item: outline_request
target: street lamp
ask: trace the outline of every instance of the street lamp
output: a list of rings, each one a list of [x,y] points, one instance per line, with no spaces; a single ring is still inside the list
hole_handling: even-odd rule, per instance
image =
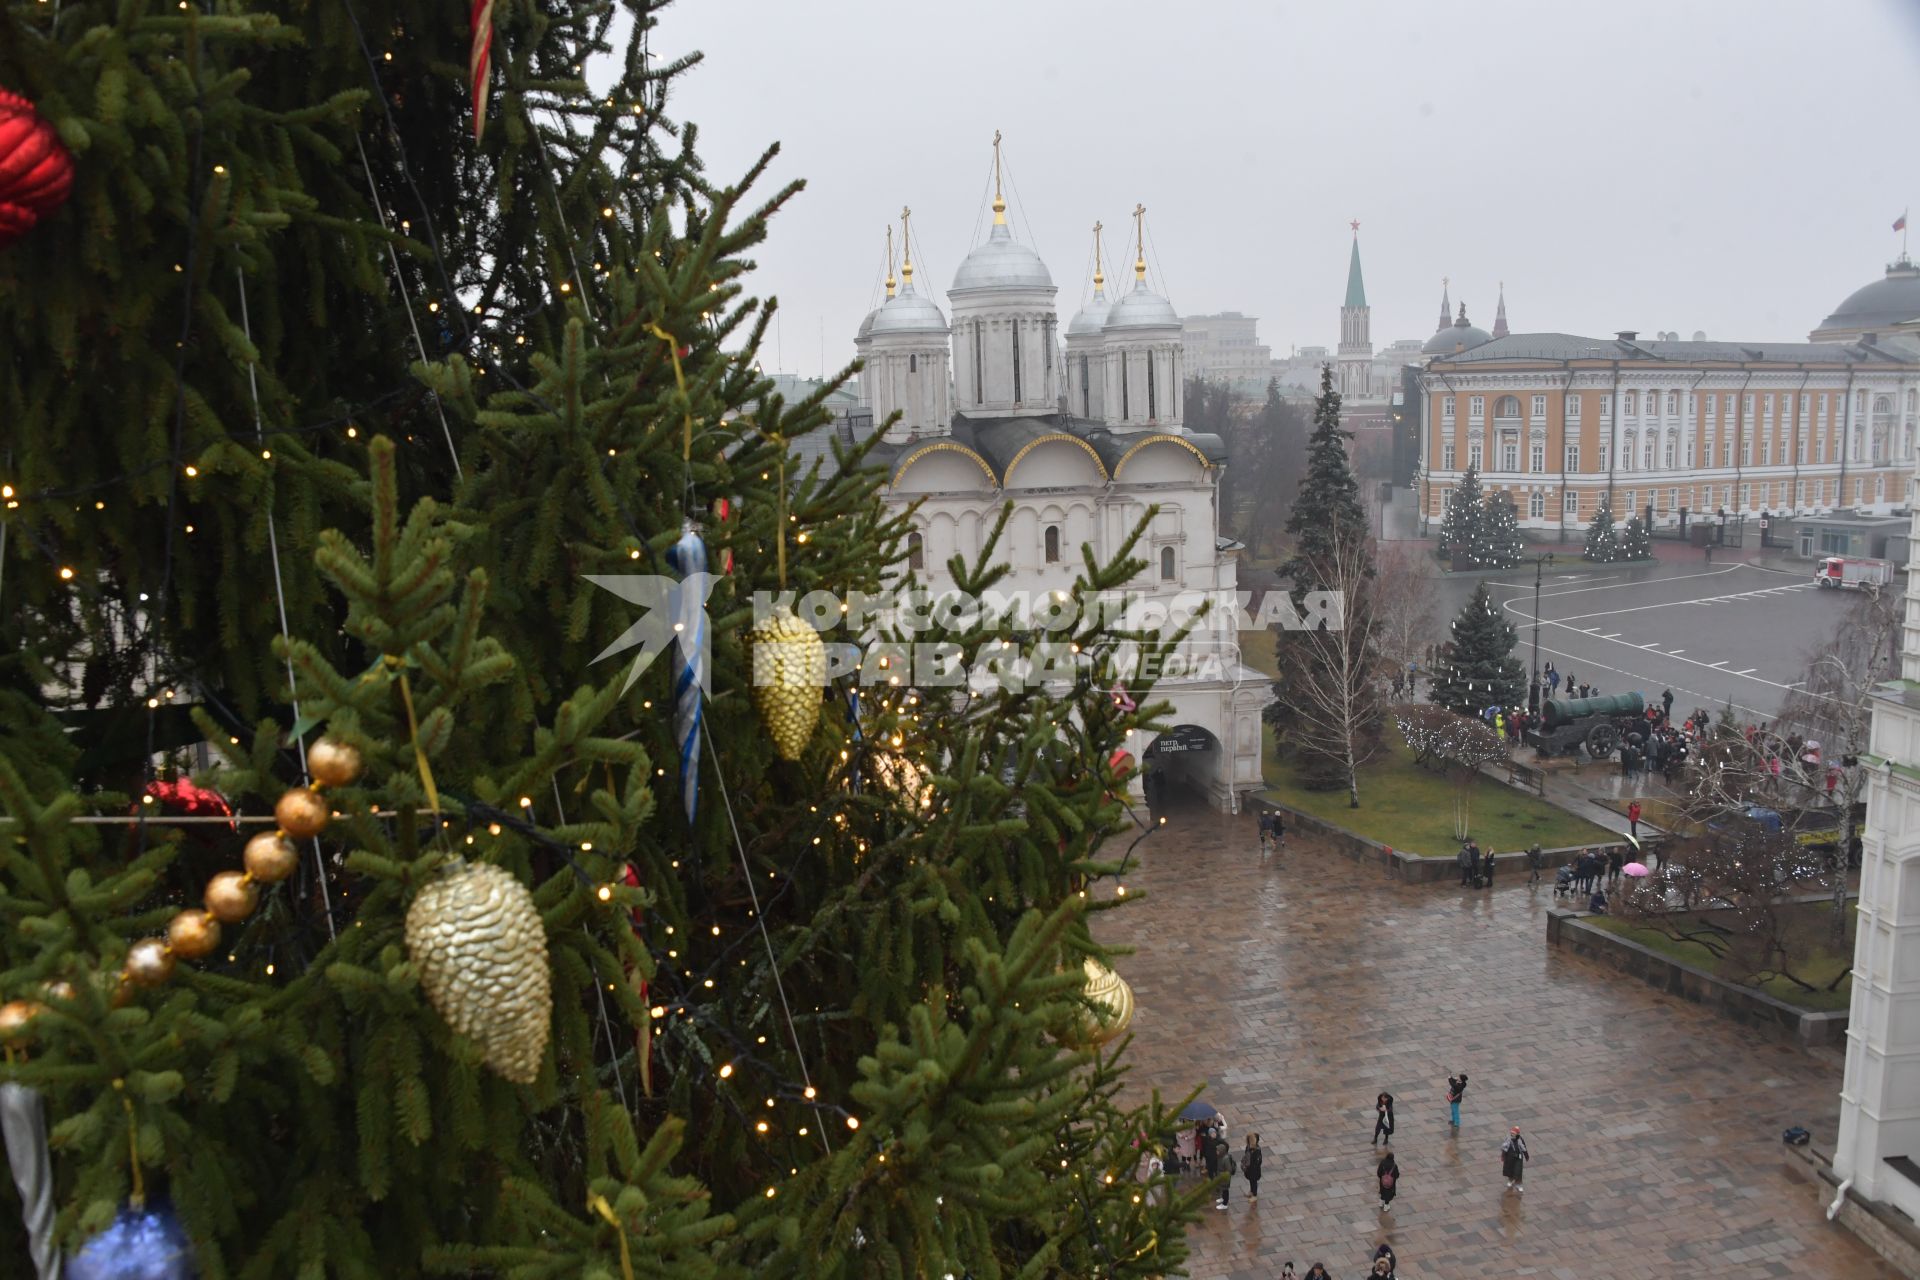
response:
[[[1529,715],[1537,715],[1541,711],[1540,684],[1540,660],[1541,592],[1543,566],[1553,560],[1553,555],[1550,551],[1534,558],[1536,577],[1534,592],[1532,669],[1529,687]]]

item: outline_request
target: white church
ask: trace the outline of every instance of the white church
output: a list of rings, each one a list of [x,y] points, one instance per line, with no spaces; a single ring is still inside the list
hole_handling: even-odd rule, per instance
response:
[[[888,297],[860,326],[854,345],[865,366],[858,415],[879,427],[898,411],[872,457],[892,472],[888,500],[902,510],[917,504],[906,569],[934,594],[954,588],[946,563],[956,553],[974,562],[1005,503],[1014,509],[998,551],[1011,573],[996,590],[1037,594],[1069,588],[1081,570],[1083,545],[1101,562],[1109,560],[1152,505],[1160,509],[1135,552],[1148,563],[1133,591],[1169,606],[1193,592],[1234,592],[1239,544],[1219,535],[1218,484],[1226,459],[1223,440],[1182,426],[1182,325],[1169,301],[1149,288],[1143,246],[1131,290],[1110,303],[1096,250],[1093,297],[1060,333],[1054,280],[1038,253],[1013,237],[998,181],[997,145],[992,230],[962,261],[947,295],[951,317],[915,287],[910,224],[903,210],[902,262],[898,292],[889,267]],[[1161,678],[1152,695],[1173,706],[1168,732],[1128,744],[1142,769],[1191,787],[1219,809],[1232,811],[1261,785],[1261,709],[1272,697],[1269,679],[1243,664],[1231,627],[1191,635],[1182,647],[1191,672]]]

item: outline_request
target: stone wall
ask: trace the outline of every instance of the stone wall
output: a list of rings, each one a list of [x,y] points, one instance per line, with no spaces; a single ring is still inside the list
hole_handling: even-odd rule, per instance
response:
[[[1844,1047],[1848,1017],[1847,1011],[1818,1012],[1802,1010],[1761,991],[1726,981],[1702,969],[1664,955],[1636,942],[1583,922],[1584,913],[1551,907],[1546,918],[1548,943],[1609,965],[1668,993],[1710,1007],[1733,1020],[1809,1046]]]
[[[1254,811],[1271,810],[1280,812],[1289,832],[1308,832],[1328,842],[1337,851],[1352,859],[1377,865],[1391,877],[1413,883],[1458,883],[1459,873],[1453,856],[1427,857],[1395,849],[1297,809],[1262,797],[1251,800]],[[1631,857],[1642,856],[1625,844],[1602,844],[1542,850],[1544,862],[1543,883],[1549,883],[1554,869],[1573,862],[1585,848],[1598,848],[1604,852],[1619,847]],[[1516,878],[1523,883],[1528,875],[1525,852],[1503,852],[1495,854],[1495,886]]]
[[[1834,1221],[1857,1237],[1906,1276],[1920,1276],[1920,1227],[1896,1208],[1858,1197],[1850,1189]],[[1839,1184],[1831,1166],[1831,1153],[1809,1146],[1784,1148],[1790,1170],[1808,1180],[1820,1212],[1824,1214],[1835,1198]]]

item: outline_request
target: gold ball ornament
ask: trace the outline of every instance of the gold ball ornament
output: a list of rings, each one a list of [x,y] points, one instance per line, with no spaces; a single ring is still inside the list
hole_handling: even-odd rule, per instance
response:
[[[279,829],[289,837],[303,839],[314,837],[324,830],[331,818],[331,808],[327,800],[318,792],[308,787],[290,788],[276,803],[274,813]]]
[[[0,1006],[0,1044],[15,1045],[23,1043],[31,1037],[30,1023],[43,1011],[43,1006],[36,1002],[25,1000],[12,1000]]]
[[[405,918],[405,943],[428,1000],[455,1033],[477,1042],[486,1065],[511,1083],[530,1084],[537,1078],[550,1030],[552,1011],[549,958],[543,922],[526,886],[505,868],[456,860],[418,893]]]
[[[207,911],[220,922],[230,924],[245,920],[257,908],[258,894],[256,886],[238,871],[223,871],[210,878],[204,893],[204,901]]]
[[[791,761],[800,759],[819,719],[827,666],[825,647],[817,631],[785,606],[777,606],[771,616],[751,633],[753,656],[753,700],[781,758]]]
[[[243,865],[253,880],[263,883],[277,883],[290,877],[297,868],[299,853],[290,840],[277,833],[262,832],[249,839],[243,850]]]
[[[46,998],[64,1001],[74,1001],[77,997],[77,991],[70,982],[63,980],[55,980],[42,985],[42,993]]]
[[[881,752],[872,757],[874,772],[880,781],[899,798],[921,809],[931,809],[933,798],[933,786],[930,773],[904,756]]]
[[[210,912],[190,909],[181,912],[172,918],[167,927],[167,942],[176,956],[190,960],[198,960],[212,953],[218,946],[221,934],[219,922]]]
[[[128,952],[125,964],[126,975],[136,984],[147,987],[156,987],[165,983],[172,975],[175,964],[174,956],[163,939],[149,938],[135,943]]]
[[[354,746],[330,736],[322,736],[309,748],[307,759],[309,773],[316,783],[330,787],[348,786],[362,773],[363,761],[360,751]]]
[[[1134,996],[1129,985],[1113,970],[1096,959],[1088,958],[1083,965],[1086,978],[1085,996],[1092,1008],[1086,1016],[1082,1032],[1088,1047],[1103,1046],[1125,1033],[1130,1025],[1135,1009]]]

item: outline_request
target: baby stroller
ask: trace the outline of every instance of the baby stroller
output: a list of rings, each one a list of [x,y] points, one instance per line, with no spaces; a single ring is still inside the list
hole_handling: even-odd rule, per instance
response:
[[[1570,864],[1559,866],[1556,871],[1553,891],[1556,898],[1571,898],[1573,891],[1574,873],[1573,868]]]

